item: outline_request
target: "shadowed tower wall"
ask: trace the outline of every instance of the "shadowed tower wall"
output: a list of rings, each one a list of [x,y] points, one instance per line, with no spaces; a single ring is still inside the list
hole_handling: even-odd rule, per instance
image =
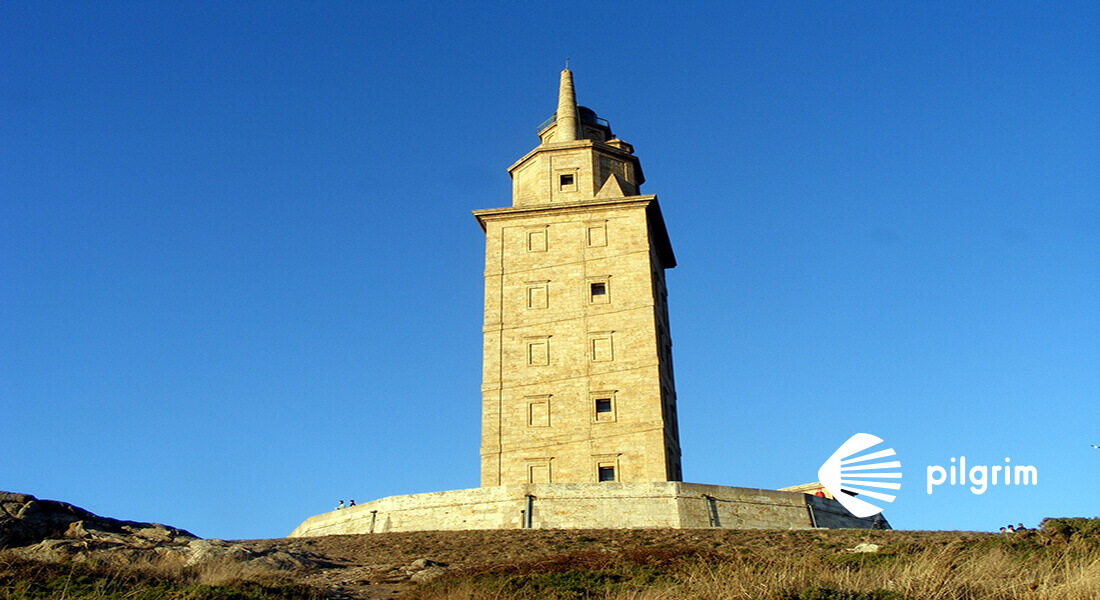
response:
[[[540,144],[508,169],[514,185],[511,208],[474,211],[486,237],[481,486],[529,483],[630,482],[680,481],[681,468],[664,271],[676,265],[656,197],[638,195],[644,179],[632,146],[613,137],[608,123],[575,102],[571,71],[561,73],[558,108],[539,132]]]

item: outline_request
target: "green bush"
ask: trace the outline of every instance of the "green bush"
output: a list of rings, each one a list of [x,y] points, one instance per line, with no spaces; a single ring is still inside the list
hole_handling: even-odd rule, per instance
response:
[[[1069,541],[1076,536],[1087,538],[1100,539],[1100,518],[1046,518],[1039,524],[1042,531],[1050,536]]]

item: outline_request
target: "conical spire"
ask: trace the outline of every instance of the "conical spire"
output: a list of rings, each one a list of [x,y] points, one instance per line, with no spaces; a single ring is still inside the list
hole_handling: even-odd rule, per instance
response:
[[[579,128],[579,118],[571,71],[567,68],[561,72],[558,105],[555,115],[556,121],[556,130],[554,136],[554,142],[568,141],[580,139]]]

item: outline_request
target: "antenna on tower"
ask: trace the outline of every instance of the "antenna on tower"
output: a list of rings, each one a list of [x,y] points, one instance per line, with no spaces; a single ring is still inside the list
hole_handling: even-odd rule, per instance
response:
[[[569,57],[566,57],[565,62],[565,67],[568,71],[569,67]]]

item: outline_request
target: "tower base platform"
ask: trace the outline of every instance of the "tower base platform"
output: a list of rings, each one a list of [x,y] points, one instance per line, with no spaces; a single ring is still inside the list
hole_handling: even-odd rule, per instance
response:
[[[288,537],[442,530],[535,529],[726,528],[740,529],[890,528],[884,517],[856,518],[835,500],[801,493],[677,482],[604,483],[555,483],[499,486],[388,497],[359,505],[310,517],[295,529]]]

